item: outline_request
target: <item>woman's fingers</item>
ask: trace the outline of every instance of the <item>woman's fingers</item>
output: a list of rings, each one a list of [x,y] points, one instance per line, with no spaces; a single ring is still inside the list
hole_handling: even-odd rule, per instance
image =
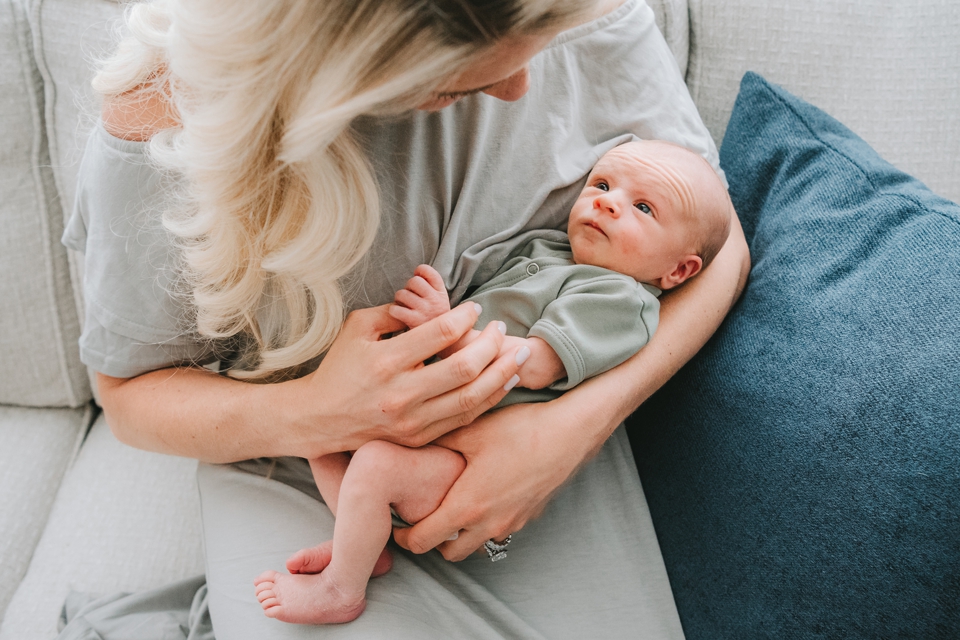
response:
[[[348,342],[352,338],[358,338],[368,341],[379,341],[383,335],[405,330],[406,326],[399,320],[391,316],[389,310],[390,304],[355,311],[349,314],[340,332]]]
[[[519,381],[516,349],[500,357],[471,382],[424,402],[423,409],[427,416],[440,416],[425,429],[424,436],[429,440],[440,436],[456,428],[470,424],[478,417],[498,404]],[[424,374],[429,369],[441,363],[435,363],[425,369]]]
[[[472,329],[481,311],[480,306],[474,303],[467,302],[391,340],[391,346],[400,360],[398,366],[409,368],[432,357],[441,351],[457,342],[464,334]],[[495,351],[474,373],[474,378],[496,355]]]
[[[440,361],[431,364],[418,373],[418,384],[434,391],[423,397],[436,397],[454,389],[460,388],[477,379],[501,354],[504,334],[502,330],[503,324],[498,322],[490,322],[477,337],[455,353]],[[463,405],[466,408],[474,405]]]
[[[467,466],[446,495],[439,508],[396,538],[400,545],[417,554],[436,547],[447,560],[461,560],[480,548],[487,539],[500,540],[520,530],[527,522],[540,514],[557,488],[573,473],[584,458],[583,424],[586,419],[583,411],[572,410],[562,399],[551,402],[513,405],[481,416],[470,425],[451,432],[435,441],[438,445],[460,452],[467,461]],[[454,532],[459,533],[455,540],[449,540]]]

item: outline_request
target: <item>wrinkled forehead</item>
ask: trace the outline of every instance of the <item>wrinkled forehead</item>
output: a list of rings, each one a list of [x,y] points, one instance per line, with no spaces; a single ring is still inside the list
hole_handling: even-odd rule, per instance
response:
[[[684,174],[690,173],[697,168],[696,164],[705,162],[700,156],[680,146],[665,142],[648,140],[628,142],[612,149],[602,156],[595,167],[608,169],[613,167],[628,169],[632,167],[639,168],[671,167],[678,172]]]
[[[648,141],[639,141],[621,145],[607,152],[598,162],[593,172],[617,176],[619,185],[634,192],[636,196],[654,199],[665,214],[668,209],[681,212],[690,210],[695,204],[694,182],[688,159],[682,156],[686,151],[673,145]]]

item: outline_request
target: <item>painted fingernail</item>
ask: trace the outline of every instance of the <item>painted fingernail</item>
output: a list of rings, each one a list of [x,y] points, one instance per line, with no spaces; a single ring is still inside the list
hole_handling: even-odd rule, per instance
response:
[[[456,532],[451,535],[451,536],[447,538],[448,541],[452,541],[457,540],[459,536],[459,532]]]
[[[529,357],[531,353],[528,347],[524,346],[517,352],[516,357],[516,363],[518,366],[523,364]]]
[[[473,303],[475,308],[476,313],[479,315],[482,313],[482,307],[481,305],[477,303]]]
[[[503,321],[498,321],[497,323],[497,327],[501,334],[506,335],[506,325]]]
[[[519,375],[515,374],[511,378],[504,386],[504,391],[510,391],[520,380]]]

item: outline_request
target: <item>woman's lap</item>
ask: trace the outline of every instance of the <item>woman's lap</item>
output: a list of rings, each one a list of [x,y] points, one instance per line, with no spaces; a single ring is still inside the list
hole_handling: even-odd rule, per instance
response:
[[[459,563],[447,563],[436,551],[417,557],[393,547],[396,562],[390,574],[370,581],[367,609],[356,622],[315,628],[290,625],[266,618],[254,595],[253,579],[265,569],[284,570],[284,561],[294,551],[332,538],[333,518],[313,488],[307,463],[284,461],[270,474],[275,478],[291,473],[298,488],[262,477],[263,465],[244,463],[253,474],[234,466],[201,465],[198,472],[203,516],[210,608],[218,640],[320,638],[548,638],[683,638],[660,552],[624,430],[621,426],[591,463],[560,491],[541,517],[513,536],[508,559],[494,564],[479,554]]]

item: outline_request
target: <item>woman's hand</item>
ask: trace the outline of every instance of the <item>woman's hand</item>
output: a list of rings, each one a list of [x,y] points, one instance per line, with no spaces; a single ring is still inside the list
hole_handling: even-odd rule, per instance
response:
[[[223,464],[261,456],[296,456],[314,458],[333,452],[352,450],[371,440],[382,439],[410,446],[422,445],[468,422],[496,404],[506,393],[504,387],[518,371],[515,352],[501,352],[503,336],[493,322],[471,344],[450,358],[424,366],[423,362],[471,330],[479,315],[473,303],[464,304],[402,335],[383,340],[386,335],[406,328],[382,306],[351,313],[318,370],[304,378],[273,384],[251,384],[192,367],[162,369],[128,379],[98,375],[99,394],[110,425],[118,439],[138,448]]]
[[[499,540],[523,528],[528,521],[539,516],[555,492],[595,450],[594,439],[584,437],[582,426],[586,419],[561,398],[551,402],[535,404],[517,404],[483,415],[470,425],[439,438],[435,443],[461,453],[467,461],[467,466],[435,512],[411,528],[395,530],[394,536],[399,545],[415,553],[423,553],[436,547],[447,560],[462,560],[481,547],[490,537]]]
[[[451,430],[469,423],[496,404],[507,393],[505,386],[517,372],[516,354],[510,350],[500,352],[504,337],[497,323],[491,323],[468,345],[450,357],[427,365],[422,364],[470,331],[478,316],[478,305],[466,303],[404,333],[385,340],[386,335],[405,329],[405,325],[390,315],[387,305],[351,313],[317,371],[301,379],[285,383],[293,393],[288,407],[301,415],[294,421],[300,425],[302,444],[297,455],[312,457],[333,451],[353,450],[372,439],[382,439],[409,446],[421,446]],[[324,433],[326,442],[320,442],[319,433]],[[328,441],[337,433],[340,439]]]

